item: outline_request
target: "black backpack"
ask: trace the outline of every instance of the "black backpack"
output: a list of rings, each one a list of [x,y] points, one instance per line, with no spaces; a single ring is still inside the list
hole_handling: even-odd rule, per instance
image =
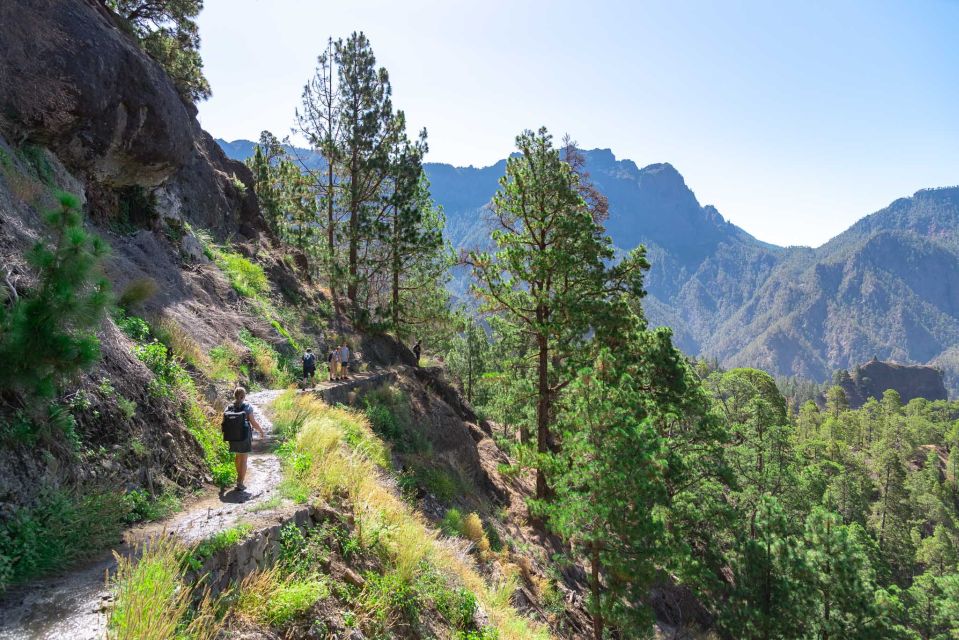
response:
[[[303,358],[303,364],[308,367],[314,366],[315,362],[315,355],[312,353],[306,353]]]
[[[241,441],[246,439],[246,414],[242,408],[237,408],[234,402],[224,410],[221,429],[224,441]]]

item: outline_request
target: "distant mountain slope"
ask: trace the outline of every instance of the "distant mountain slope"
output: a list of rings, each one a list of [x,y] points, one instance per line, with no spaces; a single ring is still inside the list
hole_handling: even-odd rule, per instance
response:
[[[677,343],[688,353],[715,357],[725,366],[757,366],[779,375],[800,375],[824,382],[838,368],[849,368],[874,356],[911,364],[932,364],[945,370],[947,385],[955,392],[959,387],[959,187],[923,190],[861,220],[820,248],[774,246],[760,241],[728,221],[712,206],[700,204],[678,171],[667,162],[640,168],[630,160],[617,160],[609,149],[583,151],[592,180],[609,198],[610,212],[607,229],[615,245],[623,251],[645,243],[653,266],[647,279],[648,298],[645,307],[651,323],[673,326]],[[445,208],[450,240],[459,248],[481,247],[489,241],[484,212],[505,170],[505,159],[482,169],[429,162],[426,167],[434,200]],[[253,143],[241,140],[219,143],[232,158],[243,159],[252,153]],[[297,151],[308,163],[321,161],[307,151]]]

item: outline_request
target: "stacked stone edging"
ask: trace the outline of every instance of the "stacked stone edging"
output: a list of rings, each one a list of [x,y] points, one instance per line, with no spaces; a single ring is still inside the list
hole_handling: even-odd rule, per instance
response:
[[[185,578],[188,584],[194,585],[198,596],[208,593],[213,598],[228,590],[232,584],[238,583],[254,571],[271,567],[280,557],[281,530],[291,524],[303,530],[309,529],[329,518],[331,512],[312,506],[299,508],[289,515],[278,518],[276,524],[255,530],[242,541],[237,544],[223,549],[206,559],[198,570],[187,571]]]
[[[364,377],[357,377],[346,381],[342,381],[330,388],[318,389],[314,392],[330,405],[340,404],[351,405],[356,398],[374,388],[396,380],[396,373],[392,371],[383,371],[373,373]]]

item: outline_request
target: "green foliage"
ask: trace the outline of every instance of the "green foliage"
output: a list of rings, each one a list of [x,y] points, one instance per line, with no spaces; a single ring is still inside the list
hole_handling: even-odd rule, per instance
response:
[[[62,383],[80,371],[92,365],[99,357],[99,343],[95,332],[100,323],[109,300],[107,281],[99,274],[100,264],[108,249],[99,238],[89,235],[83,228],[77,197],[62,192],[58,196],[59,208],[46,214],[45,220],[53,239],[52,246],[38,241],[27,255],[27,259],[38,275],[38,284],[33,290],[21,292],[11,305],[0,305],[0,361],[5,363],[0,373],[0,389],[18,391],[32,398],[46,399],[54,396]]]
[[[252,262],[239,254],[220,249],[214,253],[216,263],[225,273],[235,291],[242,296],[252,298],[267,292],[269,287],[268,281],[262,267]]]
[[[463,517],[461,512],[456,508],[451,508],[446,511],[440,524],[440,528],[446,535],[451,536],[461,535],[460,534],[463,528]]]
[[[116,542],[124,523],[128,520],[129,508],[120,495],[113,493],[92,493],[82,496],[76,496],[66,492],[49,490],[41,493],[32,506],[14,508],[0,525],[0,591],[12,583],[18,583],[48,572],[64,569],[71,563]]]
[[[631,316],[626,300],[642,296],[642,270],[648,267],[642,246],[613,266],[613,246],[599,223],[599,212],[592,209],[580,193],[587,185],[570,165],[563,161],[544,127],[537,132],[525,131],[515,139],[519,153],[507,160],[506,173],[492,202],[495,228],[491,235],[496,247],[495,253],[474,253],[470,255],[475,280],[474,291],[484,303],[484,310],[497,313],[529,342],[519,352],[535,360],[534,379],[537,453],[547,455],[553,439],[549,416],[561,389],[569,382],[570,374],[562,369],[574,366],[578,355],[592,332],[613,336]],[[546,477],[541,468],[537,472],[537,499],[547,495]],[[522,442],[531,441],[531,425],[524,424]]]
[[[195,20],[203,6],[202,0],[167,0],[163,2],[152,2],[148,0],[107,0],[104,4],[125,20],[145,51],[162,65],[184,98],[194,102],[206,99],[211,95],[210,86],[203,74],[199,50],[200,44],[199,32]]]
[[[251,532],[252,528],[249,524],[241,523],[216,533],[202,541],[193,549],[186,560],[190,566],[199,567],[204,560],[224,549],[238,544]]]
[[[155,498],[142,489],[135,489],[123,495],[124,506],[127,513],[125,519],[128,524],[145,521],[154,521],[164,519],[180,509],[182,505],[179,498],[174,493],[163,493]]]
[[[26,144],[18,149],[18,153],[30,167],[38,179],[46,186],[53,186],[54,180],[53,169],[48,160],[44,151],[41,147],[31,144]]]
[[[199,443],[204,453],[204,457],[215,484],[222,487],[232,484],[237,479],[232,455],[218,427],[214,425],[197,401],[198,395],[193,379],[182,365],[161,341],[143,342],[149,338],[149,326],[141,319],[131,316],[121,316],[118,322],[125,332],[140,341],[134,348],[134,353],[155,375],[147,387],[152,396],[173,400],[177,403],[181,417],[188,430]]]
[[[244,329],[239,336],[241,343],[249,349],[251,353],[255,369],[267,384],[272,388],[284,388],[292,384],[296,377],[291,371],[291,366],[289,362],[284,360],[278,352],[266,341],[253,335]]]

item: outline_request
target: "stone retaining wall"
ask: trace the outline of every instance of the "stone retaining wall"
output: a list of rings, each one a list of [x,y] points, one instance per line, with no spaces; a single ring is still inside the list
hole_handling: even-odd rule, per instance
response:
[[[352,405],[358,397],[371,390],[384,384],[396,381],[396,373],[392,371],[384,371],[367,374],[357,374],[357,377],[347,381],[342,381],[332,388],[318,389],[314,392],[330,405],[340,404]]]
[[[291,513],[278,517],[275,524],[255,530],[241,542],[221,550],[205,560],[199,569],[187,572],[185,582],[199,587],[196,594],[198,598],[208,590],[210,595],[214,597],[224,592],[234,583],[238,583],[254,571],[271,567],[279,559],[281,530],[291,523],[305,531],[330,518],[330,512],[313,506],[299,507]]]

